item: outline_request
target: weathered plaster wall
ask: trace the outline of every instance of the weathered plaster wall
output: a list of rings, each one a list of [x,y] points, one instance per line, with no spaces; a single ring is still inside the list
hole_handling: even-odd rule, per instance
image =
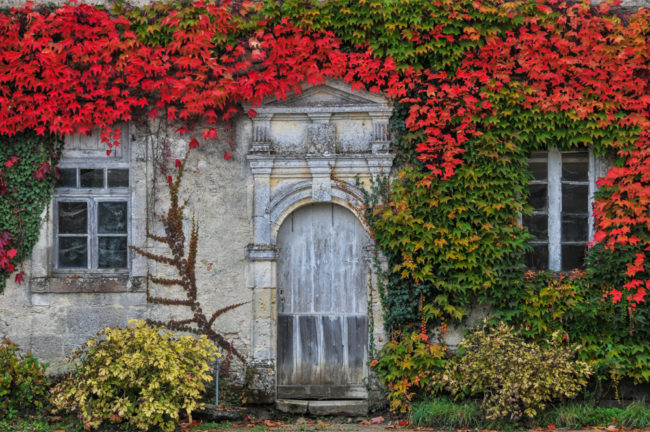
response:
[[[81,273],[67,277],[52,276],[53,232],[53,209],[51,204],[45,215],[40,237],[29,261],[25,263],[26,279],[21,286],[11,281],[0,296],[0,337],[8,337],[50,364],[50,372],[58,373],[67,367],[65,357],[100,329],[111,326],[124,326],[132,318],[148,318],[162,320],[187,316],[186,308],[175,306],[154,306],[147,304],[145,290],[147,269],[158,275],[175,276],[164,269],[130,251],[132,265],[130,276],[108,277],[86,277]],[[206,313],[229,304],[251,302],[252,294],[246,283],[245,247],[250,241],[250,205],[248,195],[249,176],[244,157],[247,147],[246,129],[250,130],[249,120],[241,119],[234,150],[230,148],[225,138],[215,143],[205,143],[192,153],[187,165],[181,199],[189,199],[187,211],[188,221],[194,213],[201,226],[197,270],[199,297]],[[162,153],[168,168],[173,169],[173,159],[182,157],[187,146],[187,139],[168,139],[173,134],[156,132],[158,128],[131,128],[131,168],[132,190],[130,230],[133,244],[153,252],[165,254],[166,250],[145,239],[147,207],[152,229],[156,234],[162,234],[158,221],[168,202],[164,176],[155,172]],[[215,326],[236,344],[244,354],[248,353],[252,307],[250,303],[222,316]],[[153,288],[153,294],[183,294],[172,290]],[[232,152],[232,161],[223,160],[225,150]]]

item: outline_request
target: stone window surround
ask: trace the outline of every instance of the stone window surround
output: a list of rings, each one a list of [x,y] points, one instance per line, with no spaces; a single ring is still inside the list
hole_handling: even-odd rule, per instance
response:
[[[30,262],[28,285],[25,293],[33,306],[48,306],[50,302],[49,294],[141,292],[145,291],[147,261],[128,250],[128,269],[103,269],[99,270],[81,269],[55,269],[56,237],[56,203],[58,199],[74,199],[67,192],[59,195],[55,192],[46,213],[47,217],[42,226],[38,241],[34,248]],[[96,150],[84,150],[80,142],[94,137],[75,136],[68,138],[73,142],[65,151],[57,167],[64,168],[99,168],[103,167],[114,168],[129,168],[129,190],[126,196],[122,195],[113,197],[101,193],[99,199],[106,198],[110,201],[117,199],[128,202],[128,237],[127,244],[145,244],[145,234],[134,227],[134,220],[146,220],[146,191],[142,186],[147,182],[136,185],[136,171],[143,171],[147,179],[151,175],[143,165],[144,161],[132,159],[132,143],[136,139],[134,126],[125,123],[122,127],[122,144],[118,147],[114,147],[110,159],[102,160],[106,155],[106,145],[102,143]]]

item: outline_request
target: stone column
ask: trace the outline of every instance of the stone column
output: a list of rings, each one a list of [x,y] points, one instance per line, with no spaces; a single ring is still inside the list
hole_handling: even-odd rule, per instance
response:
[[[246,254],[249,266],[249,274],[248,287],[252,290],[253,322],[251,328],[251,351],[252,357],[250,364],[253,375],[249,390],[249,402],[260,403],[270,403],[275,401],[276,324],[277,320],[276,293],[277,288],[276,275],[277,249],[271,243],[271,227],[270,216],[267,210],[270,202],[270,176],[273,165],[273,158],[260,155],[249,155],[248,159],[254,179],[253,204],[253,243],[247,246]]]

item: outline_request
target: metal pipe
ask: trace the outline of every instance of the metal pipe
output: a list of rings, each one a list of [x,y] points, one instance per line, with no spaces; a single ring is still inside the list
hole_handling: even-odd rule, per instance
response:
[[[215,361],[215,405],[218,409],[219,403],[219,393],[218,395],[219,389],[219,377],[220,363],[220,359],[218,356]]]

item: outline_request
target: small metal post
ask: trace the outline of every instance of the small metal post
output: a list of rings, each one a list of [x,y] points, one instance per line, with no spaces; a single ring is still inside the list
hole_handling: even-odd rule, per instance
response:
[[[219,379],[220,361],[220,357],[217,357],[215,361],[215,405],[218,409],[219,403],[219,393],[218,395],[219,389]]]

